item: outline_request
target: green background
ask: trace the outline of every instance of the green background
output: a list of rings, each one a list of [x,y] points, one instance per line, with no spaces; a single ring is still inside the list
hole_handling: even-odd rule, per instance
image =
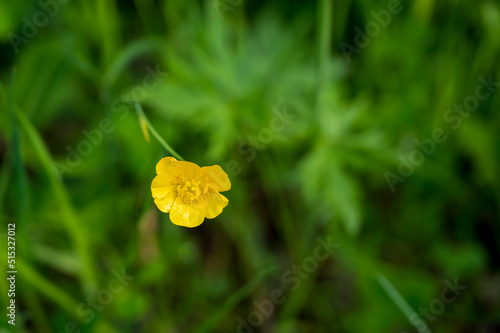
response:
[[[0,296],[2,308],[0,332],[396,332],[500,332],[500,181],[500,96],[497,85],[481,86],[482,78],[500,82],[500,7],[497,1],[282,1],[64,0],[0,1],[0,197],[1,243]],[[149,188],[159,159],[170,155],[151,134],[147,142],[132,102],[139,102],[153,127],[182,157],[201,166],[219,164],[229,175],[233,188],[224,194],[230,202],[221,215],[193,229],[176,226],[154,205]],[[7,324],[7,224],[16,223],[16,327]],[[319,240],[338,244],[325,260],[314,259]],[[449,304],[441,301],[452,296],[448,283],[466,286]],[[273,304],[273,291],[282,293],[279,304]],[[115,275],[127,274],[118,289]]]

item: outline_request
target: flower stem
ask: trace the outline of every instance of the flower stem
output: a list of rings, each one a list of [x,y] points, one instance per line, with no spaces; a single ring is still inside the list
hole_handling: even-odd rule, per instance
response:
[[[138,102],[134,102],[134,106],[137,112],[140,121],[142,118],[147,125],[147,126],[153,135],[167,151],[179,160],[185,161],[184,160],[184,158],[177,153],[158,133],[151,124],[145,114],[141,106]]]

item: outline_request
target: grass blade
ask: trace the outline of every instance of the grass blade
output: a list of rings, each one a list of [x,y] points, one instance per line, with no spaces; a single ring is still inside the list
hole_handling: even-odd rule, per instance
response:
[[[71,205],[70,200],[65,190],[59,181],[55,170],[52,165],[50,156],[48,151],[39,135],[26,116],[22,113],[17,111],[15,114],[20,125],[38,157],[46,174],[47,174],[51,183],[62,216],[62,220],[71,238],[76,251],[82,262],[82,271],[79,277],[81,285],[86,292],[93,293],[97,288],[97,281],[94,275],[95,270],[93,269],[92,252],[88,242],[85,229],[84,229]]]
[[[376,277],[377,281],[395,304],[407,318],[412,325],[421,333],[432,333],[429,329],[425,323],[417,314],[406,301],[403,297],[386,277],[382,273],[378,273]],[[419,320],[411,320],[410,317],[416,315]],[[423,328],[416,324],[414,323],[422,324]]]
[[[214,331],[214,327],[233,309],[254,290],[265,277],[276,271],[277,267],[276,265],[265,270],[259,274],[251,281],[230,296],[222,306],[217,310],[203,323],[197,328],[193,332],[197,333],[201,333],[210,332]]]

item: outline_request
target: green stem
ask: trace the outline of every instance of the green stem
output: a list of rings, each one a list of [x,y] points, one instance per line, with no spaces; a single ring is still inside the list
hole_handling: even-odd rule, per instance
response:
[[[177,159],[180,160],[184,161],[184,158],[177,153],[157,132],[151,124],[148,119],[144,113],[142,108],[140,104],[138,102],[134,102],[134,105],[136,109],[139,119],[143,119],[146,123],[148,127],[151,132],[164,148]]]

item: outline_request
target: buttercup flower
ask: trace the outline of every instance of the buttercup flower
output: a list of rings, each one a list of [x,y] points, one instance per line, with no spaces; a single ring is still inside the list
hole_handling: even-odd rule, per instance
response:
[[[179,161],[172,157],[165,157],[159,161],[156,167],[157,176],[153,180],[151,186],[152,195],[156,205],[162,212],[169,213],[170,219],[174,224],[191,228],[199,225],[203,222],[205,218],[212,219],[219,215],[228,203],[228,199],[218,192],[228,191],[232,186],[227,175],[219,165],[204,167],[200,167],[193,163],[185,161]]]

